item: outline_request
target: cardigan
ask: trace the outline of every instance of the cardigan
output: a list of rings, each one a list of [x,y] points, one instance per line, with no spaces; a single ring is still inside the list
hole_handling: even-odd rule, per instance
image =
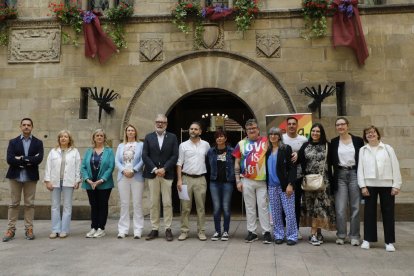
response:
[[[339,163],[339,159],[338,152],[340,137],[338,136],[331,140],[329,151],[328,155],[329,155],[330,162],[333,168],[333,180],[331,185],[336,192],[338,185]],[[362,138],[351,134],[352,141],[355,151],[355,157],[356,169],[358,166],[359,156],[359,152],[360,148],[364,146],[364,142]]]
[[[296,189],[295,185],[296,179],[296,167],[291,161],[292,149],[288,144],[278,148],[277,157],[277,164],[275,169],[281,185],[282,191],[285,192],[288,184],[292,185],[294,189]],[[267,186],[269,185],[269,176],[268,167],[266,164],[266,182]],[[270,146],[266,153],[266,162],[267,164],[269,158],[271,154]]]
[[[96,189],[101,190],[106,189],[110,189],[114,187],[114,183],[112,174],[115,166],[115,160],[114,155],[112,149],[108,147],[104,147],[100,164],[98,175],[97,179],[101,179],[105,182],[96,187]],[[84,155],[82,162],[81,170],[82,180],[83,178],[82,188],[88,190],[92,190],[92,186],[88,184],[86,180],[92,178],[92,171],[90,163],[92,156],[94,150],[92,148],[88,148]]]

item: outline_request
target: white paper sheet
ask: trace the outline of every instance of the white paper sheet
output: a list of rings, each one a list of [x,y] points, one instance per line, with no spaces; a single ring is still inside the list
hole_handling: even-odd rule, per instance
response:
[[[182,187],[180,192],[179,190],[178,192],[179,198],[182,200],[190,200],[188,193],[187,185],[184,184],[180,187]]]

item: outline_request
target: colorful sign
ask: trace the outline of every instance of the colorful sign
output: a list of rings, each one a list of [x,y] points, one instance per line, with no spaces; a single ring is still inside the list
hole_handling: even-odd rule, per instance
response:
[[[295,117],[298,121],[298,134],[301,135],[306,136],[304,137],[309,138],[310,134],[310,130],[312,125],[312,113],[299,113],[295,114],[278,114],[266,115],[266,128],[267,132],[271,127],[276,127],[280,128],[283,132],[284,133],[286,133],[287,125],[287,121],[285,120],[289,117]]]

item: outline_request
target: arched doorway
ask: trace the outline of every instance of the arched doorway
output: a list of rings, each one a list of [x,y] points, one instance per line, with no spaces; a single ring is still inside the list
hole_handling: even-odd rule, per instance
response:
[[[211,146],[214,146],[214,128],[211,128],[211,116],[203,116],[206,114],[211,114],[215,115],[219,114],[228,116],[227,121],[231,120],[237,123],[240,127],[226,127],[225,123],[223,129],[227,132],[228,138],[228,143],[234,147],[244,134],[240,128],[247,119],[254,118],[254,115],[246,103],[233,94],[221,89],[202,89],[188,94],[175,103],[168,112],[168,119],[169,123],[168,128],[169,131],[175,133],[179,141],[179,143],[188,139],[187,129],[193,121],[198,121],[202,123],[203,127],[203,132],[201,138],[209,142]],[[241,212],[242,194],[234,190],[232,198],[232,212],[236,214]],[[178,214],[180,204],[176,189],[173,189],[173,200],[174,212]],[[206,200],[206,214],[212,214],[212,203],[209,190],[208,188]]]

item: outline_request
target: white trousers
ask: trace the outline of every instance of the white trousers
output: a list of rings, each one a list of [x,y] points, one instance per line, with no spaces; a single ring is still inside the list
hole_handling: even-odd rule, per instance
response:
[[[246,212],[247,228],[248,232],[256,232],[257,227],[257,223],[256,202],[258,208],[260,225],[263,231],[262,233],[271,231],[271,228],[269,220],[269,215],[268,202],[266,181],[261,181],[253,180],[245,178],[241,179],[243,186],[243,196],[245,203]]]
[[[118,183],[118,187],[120,198],[120,202],[121,206],[120,211],[120,218],[118,224],[118,231],[119,233],[128,235],[130,226],[130,215],[129,211],[130,201],[130,196],[132,192],[133,212],[133,222],[134,236],[138,236],[141,237],[143,226],[144,228],[144,220],[142,204],[142,200],[144,187],[144,183],[135,181],[135,179],[123,177]]]

